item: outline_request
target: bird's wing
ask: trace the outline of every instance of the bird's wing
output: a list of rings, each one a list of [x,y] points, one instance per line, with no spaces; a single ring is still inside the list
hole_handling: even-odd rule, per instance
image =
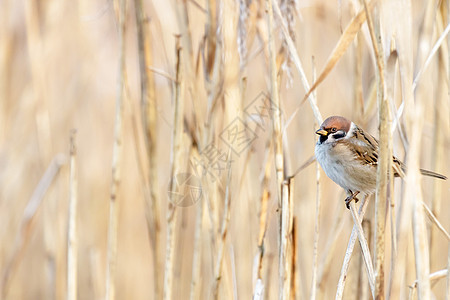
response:
[[[351,145],[350,149],[354,152],[356,159],[360,160],[363,164],[367,165],[371,165],[377,168],[379,148],[379,144],[378,140],[371,135],[365,132],[359,128],[356,129],[352,137],[345,141]],[[394,156],[393,157],[393,162],[394,176],[399,177],[397,176],[403,177],[405,168],[403,163]]]

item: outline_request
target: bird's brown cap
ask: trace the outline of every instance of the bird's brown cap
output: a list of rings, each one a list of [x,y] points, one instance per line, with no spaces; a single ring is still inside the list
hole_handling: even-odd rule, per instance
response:
[[[351,125],[351,121],[343,117],[339,116],[333,116],[329,117],[324,121],[320,127],[320,129],[316,131],[316,134],[323,135],[327,135],[330,133],[335,132],[340,130],[344,130],[346,132],[350,131],[349,130]]]

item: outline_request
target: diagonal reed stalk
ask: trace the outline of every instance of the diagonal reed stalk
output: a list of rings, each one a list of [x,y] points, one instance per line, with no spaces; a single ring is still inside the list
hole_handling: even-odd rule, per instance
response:
[[[29,242],[30,238],[35,226],[38,213],[42,205],[43,199],[51,185],[55,180],[63,164],[63,158],[58,154],[51,162],[35,188],[32,195],[25,208],[23,214],[21,221],[20,228],[16,236],[11,256],[6,261],[2,271],[2,275],[0,285],[0,294],[2,299],[7,299],[11,278],[14,274],[18,266],[19,262],[23,259],[24,253]]]
[[[345,281],[347,277],[347,273],[349,266],[350,261],[356,241],[356,239],[358,236],[358,228],[357,224],[354,224],[353,228],[348,244],[342,267],[336,293],[335,299],[338,300],[342,299],[345,285]],[[362,221],[364,217],[367,207],[369,201],[368,201],[367,197],[364,197],[360,206],[357,219],[358,220]],[[373,282],[373,278],[369,279]],[[354,207],[354,203],[352,201],[353,205]]]

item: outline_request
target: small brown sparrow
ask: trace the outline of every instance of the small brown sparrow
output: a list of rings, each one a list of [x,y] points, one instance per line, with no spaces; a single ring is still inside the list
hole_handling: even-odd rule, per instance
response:
[[[364,131],[354,123],[341,116],[331,116],[324,121],[321,126],[316,132],[320,137],[315,147],[315,155],[317,160],[329,178],[346,190],[348,196],[345,200],[348,209],[351,200],[359,201],[356,197],[360,192],[367,195],[374,193],[376,189],[377,167],[378,154],[379,150],[378,141],[372,136]],[[394,177],[403,176],[406,168],[404,164],[394,156],[393,161]],[[420,169],[421,173],[424,175],[442,179],[448,179],[445,176],[431,171]]]

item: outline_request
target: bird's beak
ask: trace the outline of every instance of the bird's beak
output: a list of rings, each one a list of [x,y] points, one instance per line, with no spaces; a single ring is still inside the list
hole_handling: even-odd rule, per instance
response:
[[[328,132],[326,130],[322,129],[318,129],[315,133],[322,136],[327,136],[328,134]]]

